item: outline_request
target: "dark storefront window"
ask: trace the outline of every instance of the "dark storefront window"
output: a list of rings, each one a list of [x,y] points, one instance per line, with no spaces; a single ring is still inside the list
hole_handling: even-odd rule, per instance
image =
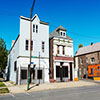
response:
[[[60,76],[60,66],[56,66],[56,77],[59,78]]]
[[[37,73],[37,77],[38,79],[42,79],[42,70],[38,70]]]
[[[17,67],[17,61],[15,61],[14,64],[14,71],[16,71]]]
[[[27,70],[21,70],[21,79],[27,79]]]
[[[65,67],[65,77],[68,77],[68,67]]]
[[[33,70],[33,79],[35,79],[35,70]]]

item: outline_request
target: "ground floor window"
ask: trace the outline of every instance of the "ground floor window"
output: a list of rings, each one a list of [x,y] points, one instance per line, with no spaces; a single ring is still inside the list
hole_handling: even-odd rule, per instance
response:
[[[33,70],[33,79],[35,79],[35,70]]]
[[[27,79],[27,70],[21,70],[21,79]]]
[[[37,73],[37,77],[38,79],[42,79],[42,70],[38,70]]]
[[[59,67],[61,66],[56,66],[56,77],[58,78],[62,76],[64,77],[68,77],[68,66],[62,66],[62,68]]]
[[[59,78],[60,76],[60,66],[56,66],[56,77]]]
[[[65,66],[63,68],[63,77],[68,77],[68,68],[69,67]]]

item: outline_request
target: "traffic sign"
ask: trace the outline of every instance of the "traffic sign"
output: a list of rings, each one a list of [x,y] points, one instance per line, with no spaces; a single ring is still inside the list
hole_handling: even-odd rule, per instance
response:
[[[31,64],[34,64],[34,62],[31,62]]]

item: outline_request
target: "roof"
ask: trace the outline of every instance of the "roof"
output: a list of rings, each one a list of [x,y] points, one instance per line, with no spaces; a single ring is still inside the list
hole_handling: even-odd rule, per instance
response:
[[[72,40],[66,33],[66,37],[59,37],[58,30],[68,31],[64,28],[64,27],[60,25],[61,26],[57,27],[54,31],[49,34],[49,38],[57,37],[62,38],[63,38],[67,39]]]
[[[66,31],[66,29],[62,26],[60,25],[56,30],[56,31],[61,30]]]
[[[38,16],[39,15],[35,14],[32,19],[22,16],[20,16],[20,18],[25,20],[32,21],[37,17],[40,23],[40,24],[49,25],[49,23],[47,22],[41,21]]]
[[[77,51],[76,56],[78,56],[90,53],[98,51],[100,51],[100,42],[92,45],[90,45],[85,47],[79,48],[78,53]]]
[[[9,52],[10,53],[11,52],[13,48],[20,36],[20,34],[19,34],[16,39]]]

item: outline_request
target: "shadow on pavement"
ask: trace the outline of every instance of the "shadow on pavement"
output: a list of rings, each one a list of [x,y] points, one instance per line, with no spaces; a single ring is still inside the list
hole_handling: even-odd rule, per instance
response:
[[[39,84],[35,84],[35,85],[30,87],[29,90],[37,86],[39,86]]]

